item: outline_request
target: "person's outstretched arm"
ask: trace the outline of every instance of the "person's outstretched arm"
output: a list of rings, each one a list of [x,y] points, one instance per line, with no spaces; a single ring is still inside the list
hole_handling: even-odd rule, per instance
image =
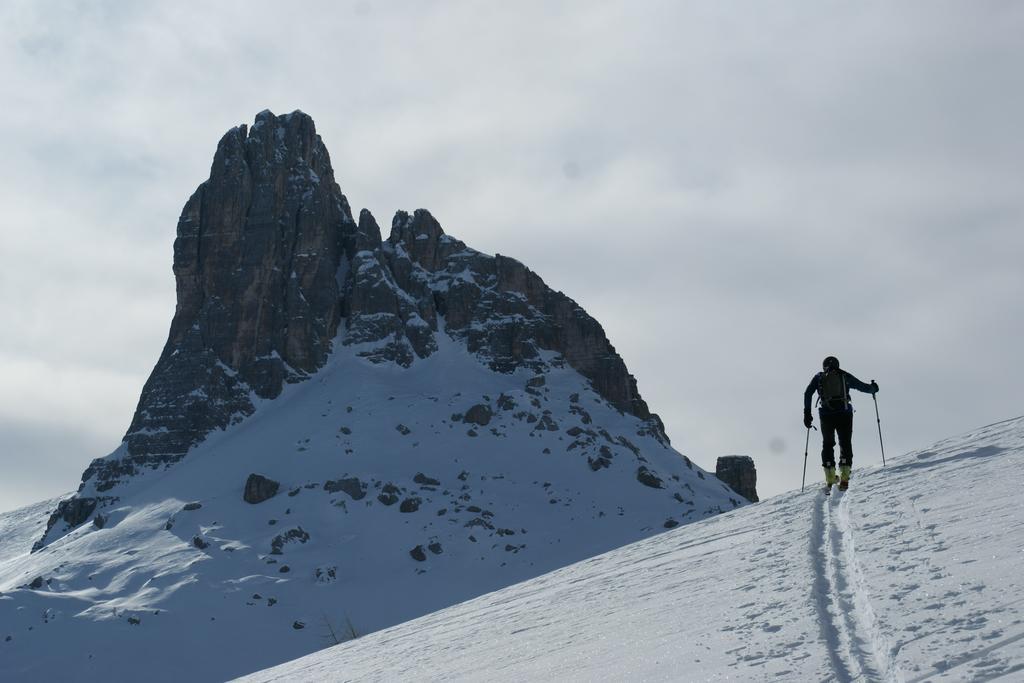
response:
[[[848,386],[862,392],[872,394],[877,393],[878,389],[877,383],[873,382],[871,384],[867,384],[861,381],[850,373],[848,371],[846,374]]]

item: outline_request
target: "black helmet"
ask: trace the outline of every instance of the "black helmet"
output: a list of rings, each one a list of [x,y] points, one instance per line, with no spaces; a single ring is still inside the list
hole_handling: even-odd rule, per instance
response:
[[[838,370],[840,366],[839,362],[837,358],[833,356],[827,356],[823,361],[822,366],[824,371],[834,370]]]

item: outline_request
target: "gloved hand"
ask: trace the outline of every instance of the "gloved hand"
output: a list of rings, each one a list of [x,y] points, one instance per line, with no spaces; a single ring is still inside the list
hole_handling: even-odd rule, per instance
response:
[[[811,425],[813,424],[813,420],[812,415],[810,410],[804,410],[804,424],[805,428],[810,429]]]
[[[876,394],[879,390],[878,384],[873,380],[872,379],[870,386],[872,395]]]

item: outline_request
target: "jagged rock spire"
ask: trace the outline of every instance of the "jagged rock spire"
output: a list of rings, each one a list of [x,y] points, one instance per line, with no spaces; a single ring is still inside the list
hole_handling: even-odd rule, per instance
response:
[[[111,491],[143,469],[171,466],[211,432],[246,418],[254,409],[251,397],[277,398],[285,382],[301,381],[324,365],[336,340],[370,362],[407,366],[436,352],[439,332],[463,343],[495,372],[510,372],[523,366],[541,372],[553,365],[567,364],[591,381],[596,391],[620,411],[645,419],[651,434],[667,443],[660,419],[650,413],[624,363],[597,322],[570,298],[547,287],[541,278],[514,258],[481,254],[446,233],[426,209],[396,213],[386,241],[370,211],[362,210],[357,224],[335,179],[328,152],[310,117],[299,111],[280,116],[263,110],[249,129],[244,124],[228,131],[219,142],[209,176],[186,203],[178,223],[173,266],[177,289],[177,305],[166,345],[146,385],[121,448],[88,466],[75,505],[65,504],[51,518],[50,528],[62,519],[68,528],[81,522],[81,511],[97,507],[87,501],[113,498]]]

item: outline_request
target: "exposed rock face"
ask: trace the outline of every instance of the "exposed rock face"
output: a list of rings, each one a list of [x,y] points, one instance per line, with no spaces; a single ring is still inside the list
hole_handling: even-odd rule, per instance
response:
[[[39,550],[46,543],[48,533],[56,527],[63,527],[61,531],[71,529],[85,522],[97,507],[99,501],[96,497],[82,496],[76,496],[59,502],[57,507],[49,518],[44,536],[33,545],[32,552]]]
[[[60,518],[64,519],[69,525],[76,526],[87,520],[88,518],[96,508],[97,502],[95,498],[72,498],[60,502],[54,514]]]
[[[322,367],[336,342],[350,347],[369,361],[407,366],[437,351],[439,333],[460,341],[494,371],[507,373],[524,366],[539,372],[538,391],[546,369],[567,364],[591,381],[596,391],[616,408],[645,420],[648,432],[667,444],[661,420],[649,411],[627,369],[598,322],[564,294],[551,290],[540,277],[511,257],[483,255],[445,233],[429,211],[397,212],[385,241],[371,212],[363,210],[356,222],[334,176],[327,150],[310,117],[299,111],[280,116],[264,110],[250,129],[244,124],[227,132],[218,144],[210,174],[185,205],[178,222],[173,264],[178,302],[165,347],[142,392],[134,417],[119,450],[89,464],[77,497],[58,508],[40,544],[48,542],[51,530],[63,520],[65,530],[83,522],[82,508],[115,502],[117,487],[144,470],[170,467],[210,433],[245,419],[254,409],[251,397],[275,398],[286,382],[300,382]],[[488,424],[483,410],[472,415],[472,422]]]
[[[158,467],[174,462],[205,435],[251,413],[250,390],[263,399],[278,396],[285,381],[295,381],[320,368],[327,356],[341,316],[340,285],[336,278],[342,258],[342,235],[355,233],[355,225],[346,200],[334,180],[329,155],[310,118],[301,111],[279,117],[267,111],[259,113],[251,130],[242,125],[227,132],[218,145],[209,176],[186,203],[178,223],[173,265],[177,289],[177,305],[166,346],[142,392],[137,410],[125,438],[126,452],[118,458],[95,461],[86,474],[86,480],[95,477],[97,491],[107,490],[142,467]]]
[[[752,502],[759,502],[756,490],[756,471],[753,460],[750,456],[731,455],[719,457],[716,466],[716,476],[740,495]]]
[[[568,297],[547,287],[540,277],[516,260],[499,255],[489,257],[444,234],[439,224],[427,211],[417,210],[412,216],[400,211],[393,220],[391,234],[381,250],[397,285],[416,300],[417,317],[407,318],[408,346],[419,355],[431,345],[422,338],[422,321],[434,328],[438,316],[443,316],[448,334],[465,342],[470,350],[482,356],[493,370],[504,372],[525,366],[542,371],[548,365],[539,357],[542,350],[557,351],[561,359],[593,382],[595,389],[618,409],[652,421],[652,428],[663,433],[660,421],[649,412],[622,360],[609,343],[600,324]]]

